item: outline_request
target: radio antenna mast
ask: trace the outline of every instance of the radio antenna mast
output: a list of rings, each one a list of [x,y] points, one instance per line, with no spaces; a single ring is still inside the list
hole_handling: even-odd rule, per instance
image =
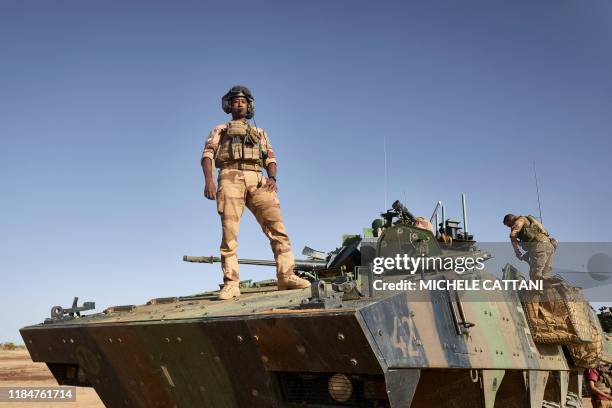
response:
[[[383,211],[385,211],[388,209],[387,202],[387,195],[388,171],[387,154],[386,139],[386,135],[384,135],[383,138],[384,161],[384,206]]]
[[[533,164],[534,176],[535,181],[538,204],[540,222],[543,223],[541,205],[539,188],[537,175],[536,168],[536,163],[534,160]]]

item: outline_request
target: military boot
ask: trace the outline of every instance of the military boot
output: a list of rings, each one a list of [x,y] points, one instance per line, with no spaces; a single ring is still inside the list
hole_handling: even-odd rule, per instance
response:
[[[299,277],[294,274],[291,274],[287,276],[279,277],[277,285],[278,290],[304,289],[310,287],[310,282],[307,280]]]
[[[226,283],[220,291],[218,295],[218,299],[221,300],[226,300],[231,299],[235,297],[239,297],[240,295],[240,290],[238,284],[232,284]]]

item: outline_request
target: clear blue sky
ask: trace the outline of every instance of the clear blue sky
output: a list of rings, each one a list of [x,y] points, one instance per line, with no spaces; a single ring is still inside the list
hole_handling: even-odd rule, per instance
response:
[[[0,1],[0,276],[0,341],[19,341],[18,327],[42,321],[54,304],[69,305],[73,296],[98,303],[99,309],[115,304],[141,303],[153,297],[187,294],[213,288],[222,278],[218,267],[181,263],[182,254],[216,255],[221,231],[213,202],[204,199],[199,158],[206,135],[213,126],[228,119],[220,109],[220,97],[235,83],[248,85],[256,97],[257,124],[268,131],[279,160],[279,191],[284,217],[297,254],[304,245],[327,250],[337,247],[342,233],[359,233],[383,208],[383,136],[389,145],[389,201],[400,197],[415,213],[429,216],[437,200],[445,202],[450,216],[460,217],[460,192],[468,193],[471,231],[482,241],[505,241],[508,230],[499,222],[505,212],[534,213],[538,210],[531,162],[537,161],[545,224],[560,241],[605,241],[610,239],[612,95],[612,4],[608,1],[434,1],[406,2],[312,1],[308,2],[14,1]],[[241,222],[240,257],[270,258],[271,250],[249,213]],[[272,278],[273,269],[242,269],[242,278]]]

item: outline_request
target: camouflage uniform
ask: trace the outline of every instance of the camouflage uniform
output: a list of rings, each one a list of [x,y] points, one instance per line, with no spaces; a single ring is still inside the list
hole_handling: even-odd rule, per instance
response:
[[[264,233],[269,239],[276,263],[276,268],[279,285],[293,274],[294,259],[289,238],[282,220],[279,201],[276,192],[270,192],[263,189],[266,184],[267,180],[261,173],[261,164],[267,167],[271,163],[275,163],[276,159],[266,132],[259,128],[251,127],[246,120],[228,122],[218,126],[213,129],[208,138],[203,152],[202,159],[209,158],[214,161],[220,170],[218,180],[217,203],[217,209],[221,218],[222,230],[222,240],[220,248],[224,278],[224,284],[239,285],[239,269],[237,259],[237,252],[238,244],[237,239],[240,219],[244,210],[245,206],[254,214]],[[261,149],[265,153],[262,161],[246,163],[240,160],[224,161],[219,159],[220,147],[224,140],[224,135],[232,125],[247,126],[254,138],[258,139]]]
[[[610,395],[611,391],[611,385],[610,372],[603,366],[598,367],[585,370],[585,377],[586,381],[593,381],[594,387],[605,394]],[[607,399],[591,391],[591,400],[593,408],[612,408],[612,399]]]
[[[512,225],[510,235],[511,240],[520,240],[522,248],[526,251],[526,255],[530,268],[530,280],[549,279],[552,274],[552,257],[555,251],[554,247],[551,243],[551,239],[547,231],[541,223],[532,217],[519,216]]]

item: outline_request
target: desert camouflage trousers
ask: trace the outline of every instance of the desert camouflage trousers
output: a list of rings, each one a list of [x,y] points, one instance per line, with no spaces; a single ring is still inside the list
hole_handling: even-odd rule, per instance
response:
[[[523,245],[523,248],[526,249],[529,255],[530,275],[530,279],[533,280],[547,279],[552,277],[552,259],[555,249],[550,242],[531,242]]]
[[[220,249],[224,279],[224,283],[239,284],[239,268],[237,255],[239,223],[245,206],[254,214],[264,233],[268,237],[276,263],[277,278],[287,277],[292,274],[295,261],[288,235],[282,220],[279,201],[276,193],[266,191],[262,188],[266,183],[266,179],[260,172],[243,170],[225,169],[219,173],[217,197],[217,210],[221,218],[222,230],[222,238]]]

